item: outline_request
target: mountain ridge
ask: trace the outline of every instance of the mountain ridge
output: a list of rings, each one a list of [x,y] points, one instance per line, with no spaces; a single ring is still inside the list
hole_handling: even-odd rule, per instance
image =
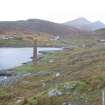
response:
[[[74,20],[63,23],[64,24],[70,26],[72,26],[76,28],[85,30],[94,31],[98,29],[105,28],[105,24],[100,21],[91,22],[85,18],[83,17],[75,19]]]
[[[79,32],[79,29],[75,28],[76,27],[71,27],[66,25],[52,22],[44,20],[38,19],[29,19],[27,20],[11,21],[4,21],[0,22],[0,32],[2,33],[15,31],[18,32],[33,32],[31,33],[36,32],[43,32],[52,34],[57,35],[67,35],[74,34]]]

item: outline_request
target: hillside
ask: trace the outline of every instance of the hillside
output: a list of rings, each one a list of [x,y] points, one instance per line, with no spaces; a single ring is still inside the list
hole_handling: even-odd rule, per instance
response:
[[[80,18],[70,21],[64,23],[65,25],[72,26],[79,29],[90,31],[94,31],[98,29],[105,28],[105,24],[100,21],[92,22],[91,22],[84,18]]]
[[[105,28],[101,28],[103,29],[99,29],[95,31],[95,33],[96,37],[97,37],[102,40],[104,40],[105,38]]]
[[[105,24],[100,21],[95,21],[97,22],[93,22],[91,28],[92,26],[92,30],[95,30],[105,28]]]
[[[103,29],[99,29],[94,32],[100,33],[103,33],[104,35],[105,31],[105,28],[101,28]]]
[[[41,58],[38,64],[33,66],[32,64],[26,64],[17,68],[16,67],[17,73],[25,73],[27,74],[32,73],[32,75],[26,77],[18,82],[16,83],[18,84],[11,86],[13,87],[0,88],[0,102],[5,104],[6,105],[17,105],[17,101],[19,105],[62,105],[62,103],[68,101],[72,103],[71,105],[100,105],[101,103],[101,91],[105,86],[105,77],[104,79],[105,71],[105,65],[104,67],[105,62],[105,58],[103,57],[105,54],[105,47],[101,48],[98,48],[97,46],[93,48],[82,48],[66,49],[62,52],[50,53],[46,53],[42,59]],[[51,90],[56,89],[56,88],[64,94],[60,96],[49,97],[48,92]],[[50,63],[49,60],[54,58],[54,62]],[[21,97],[20,101],[24,99],[24,102],[18,102],[20,96]],[[60,75],[56,77],[56,73],[59,73]],[[4,100],[7,99],[7,101]],[[66,86],[67,88],[64,87]]]
[[[68,25],[73,26],[77,26],[79,29],[79,25],[80,26],[91,24],[92,23],[87,20],[87,19],[80,17],[82,18],[78,18],[74,20],[66,22],[65,24]]]
[[[78,33],[79,31],[78,29],[71,27],[61,24],[51,22],[38,19],[28,19],[30,20],[20,21],[8,21],[0,22],[0,30],[1,34],[7,33],[5,34],[7,34],[11,32],[12,34],[12,32],[14,33],[18,32],[17,33],[19,32],[28,33],[40,32],[49,33],[55,35],[70,35]]]

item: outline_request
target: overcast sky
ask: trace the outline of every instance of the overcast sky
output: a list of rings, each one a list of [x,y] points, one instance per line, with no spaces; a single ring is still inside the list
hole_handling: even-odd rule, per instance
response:
[[[0,21],[4,21],[19,20],[23,20],[30,18],[36,18],[40,19],[49,20],[55,22],[61,23],[67,21],[80,17],[84,17],[91,21],[101,20],[101,21],[105,23],[105,0],[0,0]]]

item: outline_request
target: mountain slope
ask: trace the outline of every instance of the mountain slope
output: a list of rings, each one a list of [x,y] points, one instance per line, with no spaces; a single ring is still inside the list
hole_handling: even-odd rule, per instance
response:
[[[91,29],[94,30],[105,28],[105,23],[104,25],[101,21],[97,21],[93,23],[89,26],[93,28]]]
[[[71,27],[61,24],[51,22],[38,19],[28,19],[30,20],[22,21],[24,20],[20,21],[8,21],[0,22],[0,29],[1,33],[8,32],[13,32],[11,31],[16,32],[32,32],[30,33],[37,32],[43,32],[52,34],[57,35],[66,35],[78,33],[79,30],[75,28]]]
[[[70,26],[72,26],[76,28],[84,30],[93,31],[98,29],[105,28],[105,24],[99,21],[93,22],[91,22],[84,18],[79,18],[72,21],[69,21],[63,24]]]
[[[104,40],[105,38],[105,28],[101,28],[103,29],[99,29],[95,31],[96,36],[97,34],[98,39]]]
[[[80,26],[86,25],[92,23],[87,20],[88,19],[83,18],[79,18],[71,21],[69,21],[64,24],[76,26],[77,24],[77,27]]]
[[[79,29],[88,30],[88,27],[90,31],[90,27],[87,26],[92,23],[90,22],[86,19],[82,17],[83,18],[80,18],[70,21],[64,23],[65,25],[72,26]]]

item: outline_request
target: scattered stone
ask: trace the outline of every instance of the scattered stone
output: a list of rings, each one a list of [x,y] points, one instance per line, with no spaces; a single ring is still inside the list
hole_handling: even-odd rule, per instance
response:
[[[62,94],[62,92],[56,89],[53,89],[48,92],[48,96],[51,96],[49,97],[54,96],[61,96]]]
[[[5,76],[4,75],[4,79],[7,79],[9,77]]]
[[[31,83],[28,81],[25,81],[21,82],[25,85],[27,85]]]
[[[71,105],[71,103],[69,102],[65,102],[61,105]]]
[[[97,41],[101,43],[105,43],[105,39],[101,39],[97,40]]]
[[[42,84],[42,87],[45,87],[46,85],[46,84],[44,80],[40,80]]]
[[[24,77],[31,76],[33,74],[31,73],[27,73],[22,76]]]
[[[33,73],[32,76],[38,76],[42,77],[43,76],[47,76],[51,74],[53,72],[49,72],[41,71],[42,72]]]
[[[9,70],[0,70],[0,76],[15,76],[16,75],[16,71],[11,69]]]
[[[42,87],[45,87],[47,85],[44,83],[42,83]]]
[[[39,80],[42,82],[44,82],[44,80]]]
[[[9,79],[8,78],[7,76],[3,76],[3,78],[1,75],[0,80],[1,81]]]
[[[54,59],[50,59],[49,62],[49,63],[53,63],[54,61]]]
[[[86,48],[86,45],[84,44],[83,43],[82,48]]]
[[[24,97],[17,97],[16,105],[17,104],[22,103],[24,101]]]
[[[22,102],[22,100],[17,100],[16,103],[18,104]]]
[[[69,90],[74,88],[76,84],[73,84],[67,83],[65,84],[64,85],[64,90]]]
[[[65,90],[69,90],[70,88],[70,84],[66,83],[65,85],[64,83],[64,88]]]
[[[60,75],[60,73],[56,73],[55,76],[55,77],[59,77]]]

